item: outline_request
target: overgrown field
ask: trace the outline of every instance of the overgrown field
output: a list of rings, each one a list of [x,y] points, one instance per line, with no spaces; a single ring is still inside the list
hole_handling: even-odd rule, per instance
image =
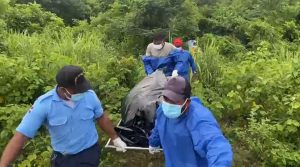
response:
[[[146,46],[151,40],[153,33],[160,31],[170,33],[170,38],[181,37],[185,40],[197,38],[198,46],[194,54],[199,71],[192,80],[193,94],[200,97],[206,106],[210,108],[219,121],[224,132],[234,148],[234,166],[300,166],[300,2],[296,0],[155,0],[66,0],[60,4],[44,0],[39,0],[32,4],[30,0],[0,0],[0,155],[22,118],[36,98],[54,87],[56,71],[64,65],[73,64],[82,66],[86,70],[86,75],[113,121],[117,123],[120,117],[119,110],[123,99],[134,85],[145,76],[140,57],[145,51]],[[23,152],[16,162],[15,166],[48,166],[51,151],[49,136],[44,126],[35,138],[26,144]],[[101,160],[101,166],[163,166],[162,154],[152,156],[147,153],[135,153],[131,151],[126,155],[103,149]],[[103,135],[100,143],[104,146],[107,137]]]

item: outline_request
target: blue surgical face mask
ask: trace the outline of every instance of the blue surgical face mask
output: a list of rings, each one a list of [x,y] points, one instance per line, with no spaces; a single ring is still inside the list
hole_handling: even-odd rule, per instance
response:
[[[79,101],[84,97],[84,93],[71,94],[66,88],[63,89],[65,89],[67,93],[64,93],[66,98],[69,100],[73,101],[76,102],[74,101]]]
[[[178,118],[181,114],[182,108],[185,104],[186,103],[187,99],[184,103],[184,104],[180,105],[175,104],[171,104],[167,102],[163,101],[162,104],[162,109],[165,116],[172,119]]]
[[[84,97],[84,93],[77,93],[79,94],[75,94],[71,95],[71,100],[74,101],[79,101]]]

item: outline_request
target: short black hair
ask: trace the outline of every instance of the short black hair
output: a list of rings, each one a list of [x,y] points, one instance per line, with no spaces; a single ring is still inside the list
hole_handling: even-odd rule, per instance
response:
[[[166,37],[164,33],[158,33],[154,35],[153,40],[156,41],[160,41],[165,40]]]

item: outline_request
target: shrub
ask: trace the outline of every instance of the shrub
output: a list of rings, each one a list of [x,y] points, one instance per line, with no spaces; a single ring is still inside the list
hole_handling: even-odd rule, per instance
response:
[[[43,31],[44,27],[49,26],[57,26],[61,27],[65,25],[64,24],[62,20],[54,14],[50,12],[44,11],[39,4],[33,3],[29,4],[16,4],[15,7],[9,9],[5,15],[5,19],[7,24],[8,29],[19,32],[25,32],[30,33],[37,32],[39,33]]]

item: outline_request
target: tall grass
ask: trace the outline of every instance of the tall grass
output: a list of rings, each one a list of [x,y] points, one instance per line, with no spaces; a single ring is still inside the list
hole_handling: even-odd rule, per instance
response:
[[[201,81],[202,82],[204,87],[212,87],[216,86],[217,82],[217,78],[221,75],[221,67],[220,63],[222,63],[222,58],[219,52],[219,48],[216,44],[216,42],[214,39],[210,39],[204,46],[205,47],[201,48],[202,51],[199,50],[195,52],[194,56],[199,72],[198,71],[198,76]]]

